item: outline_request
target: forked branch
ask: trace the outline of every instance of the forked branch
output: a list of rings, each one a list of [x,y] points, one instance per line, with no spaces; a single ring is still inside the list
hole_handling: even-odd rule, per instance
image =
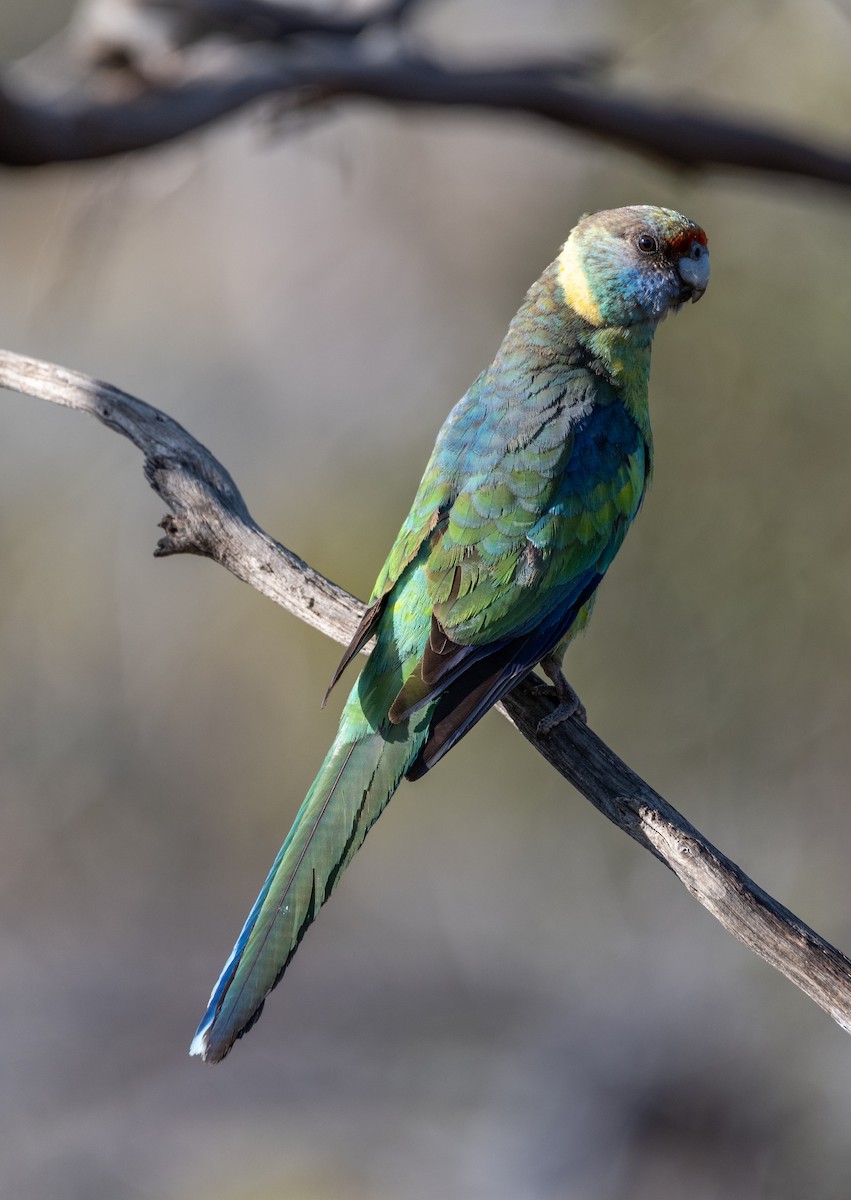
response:
[[[159,556],[190,552],[209,557],[300,618],[339,642],[348,643],[363,611],[363,604],[315,571],[257,526],[231,476],[210,452],[170,416],[111,385],[54,365],[0,350],[0,386],[87,413],[130,440],[143,452],[145,477],[170,509],[162,524],[164,535],[154,552]],[[851,961],[751,880],[621,760],[591,729],[571,719],[543,737],[537,735],[539,721],[555,707],[549,692],[527,679],[512,691],[501,706],[505,715],[549,762],[606,817],[667,865],[697,900],[734,936],[790,979],[846,1030],[851,1033]]]

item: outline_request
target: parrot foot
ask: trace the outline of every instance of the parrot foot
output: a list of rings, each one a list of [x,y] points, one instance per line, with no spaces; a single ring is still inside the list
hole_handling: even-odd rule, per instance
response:
[[[555,727],[572,718],[587,725],[587,712],[577,693],[563,674],[559,661],[554,658],[544,658],[539,665],[551,681],[559,704],[553,711],[539,721],[536,732],[540,736],[548,735]]]

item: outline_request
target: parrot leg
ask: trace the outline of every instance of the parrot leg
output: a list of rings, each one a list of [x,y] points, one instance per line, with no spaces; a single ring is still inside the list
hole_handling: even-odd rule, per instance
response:
[[[558,725],[573,717],[585,724],[587,720],[586,710],[574,688],[570,684],[562,672],[560,656],[549,655],[540,661],[540,666],[551,682],[559,702],[558,707],[539,721],[537,728],[538,735],[545,735]]]

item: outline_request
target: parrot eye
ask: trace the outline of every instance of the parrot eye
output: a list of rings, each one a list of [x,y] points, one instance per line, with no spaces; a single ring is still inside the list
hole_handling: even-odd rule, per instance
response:
[[[643,254],[649,254],[657,252],[659,248],[658,240],[650,234],[645,233],[639,235],[636,239],[636,246]]]

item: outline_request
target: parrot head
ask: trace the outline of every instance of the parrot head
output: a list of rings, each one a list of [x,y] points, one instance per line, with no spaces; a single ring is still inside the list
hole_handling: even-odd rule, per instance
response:
[[[706,234],[700,227],[675,210],[641,205],[586,214],[573,229],[559,256],[559,278],[565,302],[590,324],[600,327],[623,326],[657,322],[689,300],[697,302],[708,286],[710,268]]]

